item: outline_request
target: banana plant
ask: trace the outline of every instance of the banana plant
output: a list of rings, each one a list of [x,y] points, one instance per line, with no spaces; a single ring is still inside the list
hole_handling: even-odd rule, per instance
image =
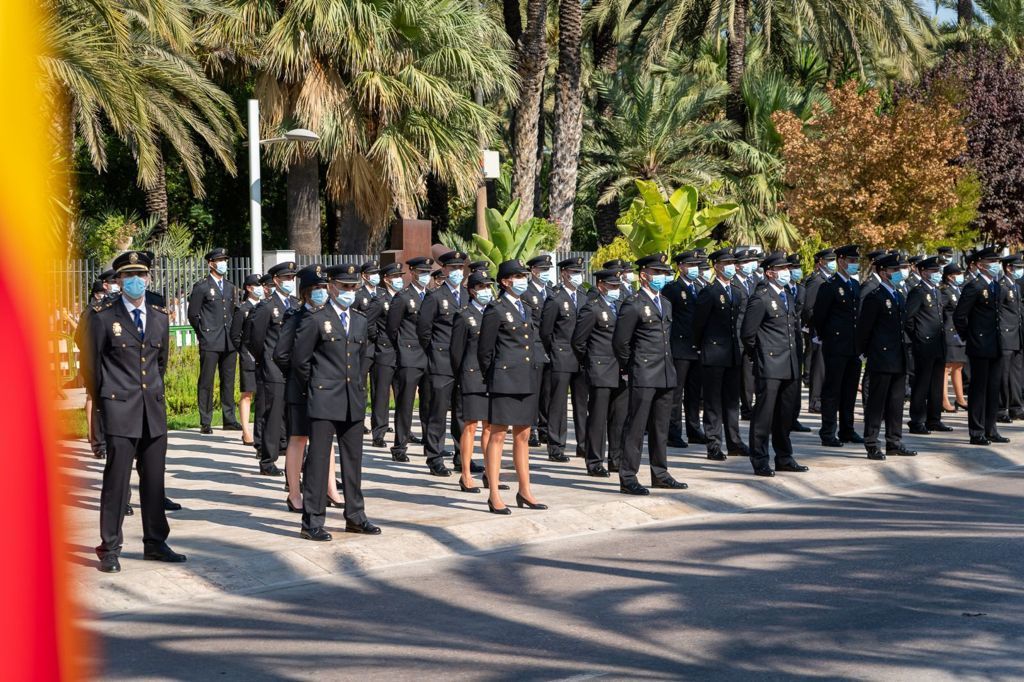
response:
[[[485,217],[488,239],[474,233],[473,237],[474,247],[472,256],[478,260],[487,260],[490,264],[489,268],[492,276],[497,275],[497,265],[504,261],[515,259],[525,261],[537,255],[539,244],[545,235],[534,229],[535,222],[531,220],[520,222],[516,221],[521,201],[516,198],[503,213],[493,208],[486,209]]]
[[[675,190],[666,202],[654,181],[636,180],[639,195],[617,221],[617,227],[626,238],[637,258],[660,252],[671,256],[681,251],[704,247],[712,242],[711,233],[716,226],[739,210],[738,204],[727,202],[698,208],[701,201],[696,187],[685,185]]]

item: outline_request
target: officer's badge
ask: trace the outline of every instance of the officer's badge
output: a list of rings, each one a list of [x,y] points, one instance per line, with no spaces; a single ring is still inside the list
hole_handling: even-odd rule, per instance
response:
[[[846,291],[844,287],[839,287],[838,291],[840,296],[842,297],[845,296]]]
[[[449,303],[447,299],[443,299],[442,302],[442,308],[446,311],[448,310],[449,304]]]
[[[138,255],[136,252],[132,252],[129,256],[129,262],[132,264],[137,264],[139,260]]]
[[[606,311],[602,311],[601,315],[602,319],[602,321],[607,322],[609,318],[607,313]]]
[[[645,305],[643,311],[645,316],[651,316],[651,311],[650,307]]]
[[[473,327],[477,326],[477,323],[475,319],[476,318],[470,317],[468,319],[468,326]]]
[[[1014,297],[1013,290],[1008,290],[1008,298],[1012,301]]]
[[[532,298],[532,302],[535,307],[538,303],[538,297],[535,295],[533,295]]]
[[[216,294],[215,288],[211,286],[210,291],[211,296],[215,296]]]
[[[332,326],[330,320],[325,320],[324,323],[324,329],[325,333],[329,334],[332,333]]]
[[[511,313],[507,311],[506,316],[506,317],[509,323],[513,322],[513,317]]]
[[[276,318],[277,317],[280,315],[280,311],[279,309],[275,307],[272,311],[272,315]]]
[[[385,301],[383,304],[384,310],[387,311],[389,310],[390,306],[389,302]]]
[[[570,305],[569,301],[564,301],[564,309],[567,313],[569,311]]]
[[[409,309],[414,311],[416,307],[416,303],[415,300],[411,299],[409,301]]]
[[[681,291],[681,296],[682,300],[686,300],[687,296],[686,292],[684,290],[682,293]]]
[[[989,292],[987,288],[983,288],[985,289],[982,289],[982,294],[983,298],[988,299],[989,297]]]
[[[777,311],[778,310],[778,306],[776,302],[773,299],[770,303],[771,307],[773,311]]]
[[[726,298],[724,294],[721,294],[720,297],[720,304],[724,305],[726,302]]]
[[[886,299],[885,302],[887,309],[891,309],[892,307],[892,302],[890,299]]]
[[[952,295],[951,298],[952,302],[956,303],[957,301],[957,297],[956,295]]]
[[[932,297],[930,293],[929,293],[927,294],[926,295],[926,302],[930,304],[932,301]]]
[[[112,332],[114,336],[120,336],[122,332],[122,328],[120,323],[115,321],[112,325]]]

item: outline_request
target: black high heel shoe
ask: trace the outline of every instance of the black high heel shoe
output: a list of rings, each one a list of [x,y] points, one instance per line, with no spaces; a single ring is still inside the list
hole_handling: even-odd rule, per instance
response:
[[[513,512],[507,506],[499,509],[494,507],[493,502],[488,498],[488,506],[490,513],[494,514],[503,515],[509,515]]]
[[[345,506],[344,501],[337,502],[333,500],[331,500],[329,496],[327,499],[327,507],[344,508]]]
[[[485,473],[482,477],[484,487],[489,488],[489,479]],[[500,490],[508,490],[510,489],[508,485],[499,483],[498,488]]]
[[[303,509],[300,507],[295,507],[291,502],[290,497],[286,497],[286,503],[289,511],[295,513],[303,513]]]
[[[479,493],[481,488],[477,487],[468,487],[460,477],[459,482],[460,488],[462,492],[471,493]]]
[[[516,499],[517,505],[521,508],[525,507],[530,509],[539,510],[545,510],[549,508],[546,504],[536,503],[532,503],[527,500],[519,493],[516,493]]]

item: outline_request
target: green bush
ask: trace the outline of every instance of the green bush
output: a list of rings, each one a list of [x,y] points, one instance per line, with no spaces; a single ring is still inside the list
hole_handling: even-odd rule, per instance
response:
[[[165,401],[169,420],[196,413],[196,426],[198,426],[197,399],[197,385],[199,373],[199,355],[198,346],[175,347],[172,341],[165,378]],[[215,406],[214,413],[219,415],[219,376],[215,376],[213,393]],[[234,387],[234,400],[237,404],[239,397],[237,381]]]

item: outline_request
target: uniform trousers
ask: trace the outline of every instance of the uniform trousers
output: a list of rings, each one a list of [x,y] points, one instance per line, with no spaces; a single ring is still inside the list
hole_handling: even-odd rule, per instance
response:
[[[333,438],[337,437],[339,449],[340,475],[343,486],[345,521],[357,524],[365,522],[364,503],[361,487],[361,466],[363,443],[363,420],[341,421],[317,419],[311,419],[308,451],[303,466],[302,492],[303,500],[302,529],[307,530],[322,528],[325,524],[329,469]]]
[[[755,469],[768,468],[770,460],[769,437],[775,453],[776,465],[793,459],[793,451],[790,435],[795,403],[799,401],[800,393],[800,379],[774,379],[757,377],[755,384],[755,399],[749,431],[750,460]]]
[[[820,412],[822,408],[821,401],[822,389],[824,382],[825,372],[824,357],[822,351],[822,347],[820,343],[809,342],[808,348],[810,349],[808,361],[809,405],[809,410],[813,412]]]
[[[260,470],[265,472],[270,470],[275,464],[280,454],[287,446],[285,384],[276,382],[260,382],[264,389],[264,395],[265,403],[263,407],[264,421],[260,451]]]
[[[107,448],[103,418],[100,408],[100,401],[94,399],[91,406],[92,412],[91,426],[89,436],[91,448],[94,455],[99,455],[105,453]]]
[[[1002,359],[972,356],[968,356],[971,369],[971,379],[968,391],[968,423],[970,438],[984,438],[998,433],[997,420],[1001,383]]]
[[[625,415],[628,396],[625,384],[621,384],[618,388],[590,386],[588,394],[586,444],[586,468],[591,471],[605,464],[606,449],[609,453],[609,462],[618,467],[621,450],[621,430],[616,430],[611,424],[612,405],[618,402],[618,410]],[[619,441],[620,445],[615,448],[616,457],[612,459],[609,441]]]
[[[861,366],[860,357],[829,354],[823,354],[825,373],[821,402],[821,413],[822,424],[819,434],[821,438],[837,437],[837,423],[838,425],[838,436],[842,438],[854,433],[854,413]]]
[[[548,436],[548,455],[561,455],[565,453],[567,442],[568,418],[568,395],[571,387],[571,395],[576,445],[576,457],[586,457],[585,438],[587,423],[587,401],[588,385],[584,371],[570,372],[550,371],[550,393],[548,403],[547,432]]]
[[[702,371],[703,395],[703,416],[704,432],[707,439],[707,453],[712,454],[722,452],[723,432],[724,426],[724,439],[728,453],[741,451],[744,446],[739,429],[740,378],[741,367],[734,367],[703,366]]]
[[[802,403],[801,396],[803,383],[802,382],[802,378],[803,374],[801,372],[800,377],[797,381],[796,398],[793,402],[791,424],[790,429],[793,430],[799,419],[802,409]],[[801,367],[804,367],[805,361],[803,357],[801,357],[799,363]]]
[[[740,397],[741,401],[740,410],[741,415],[745,418],[751,413],[754,393],[755,381],[753,371],[753,358],[744,350],[742,354],[741,365],[741,392]]]
[[[101,544],[95,549],[100,559],[109,554],[120,556],[123,543],[123,521],[130,494],[130,484],[133,461],[139,475],[140,504],[144,546],[159,545],[165,542],[169,534],[169,527],[164,509],[165,489],[164,475],[167,444],[167,434],[150,435],[147,421],[144,415],[142,422],[143,433],[139,439],[107,434],[107,457],[105,461],[100,502],[100,528]]]
[[[539,398],[539,409],[535,427],[536,434],[541,442],[546,442],[548,439],[548,414],[551,373],[550,364],[544,364],[541,375]]]
[[[201,426],[210,426],[212,422],[212,399],[214,379],[214,375],[219,372],[220,384],[220,399],[224,425],[236,423],[234,400],[235,373],[237,362],[237,351],[200,351],[200,368],[197,389],[197,399]]]
[[[395,426],[395,435],[394,444],[390,451],[394,454],[405,454],[408,447],[411,431],[413,408],[417,389],[420,385],[425,373],[424,369],[412,367],[400,367],[397,371],[397,381],[396,402],[394,418]],[[425,398],[425,393],[420,393],[420,405],[421,421],[423,418],[423,405]]]
[[[885,449],[888,450],[902,446],[902,426],[907,378],[906,374],[900,374],[866,371],[868,394],[866,400],[863,436],[866,448],[877,447],[880,429],[884,419],[885,425]]]
[[[674,359],[678,383],[673,392],[673,403],[669,429],[669,439],[681,439],[698,437],[702,431],[700,420],[701,380],[701,366],[698,359]],[[683,428],[685,420],[685,438]]]
[[[628,390],[628,412],[622,438],[622,452],[619,471],[620,481],[624,484],[636,481],[641,461],[641,454],[645,431],[647,435],[648,451],[652,482],[669,479],[667,460],[667,434],[672,402],[672,388],[655,388],[630,386]]]
[[[430,466],[442,463],[448,415],[454,394],[455,384],[454,377],[450,376],[431,374],[429,378],[430,382],[430,394],[429,409],[424,434],[424,453]]]
[[[1000,385],[1000,414],[1019,417],[1024,408],[1021,403],[1021,351],[1002,351],[1002,373]]]
[[[395,383],[396,367],[385,365],[374,361],[371,376],[371,391],[372,399],[371,424],[372,440],[384,440],[389,424],[390,410],[390,400],[392,389],[397,394]]]
[[[463,404],[462,389],[459,382],[455,380],[451,398],[450,413],[450,432],[453,442],[453,465],[457,467],[461,467],[461,439],[465,424]]]
[[[257,369],[257,382],[252,404],[253,422],[253,446],[259,452],[262,446],[262,436],[264,425],[264,410],[266,399],[264,385],[258,378],[259,374]]]
[[[909,422],[916,427],[925,427],[935,425],[941,421],[944,383],[945,359],[943,355],[931,355],[915,354],[915,371],[911,381],[911,396],[909,410]]]
[[[622,458],[622,439],[621,435],[624,431],[628,410],[628,387],[625,381],[621,381],[618,390],[617,399],[612,399],[609,404],[608,411],[608,460],[610,464],[616,467],[620,465]]]

